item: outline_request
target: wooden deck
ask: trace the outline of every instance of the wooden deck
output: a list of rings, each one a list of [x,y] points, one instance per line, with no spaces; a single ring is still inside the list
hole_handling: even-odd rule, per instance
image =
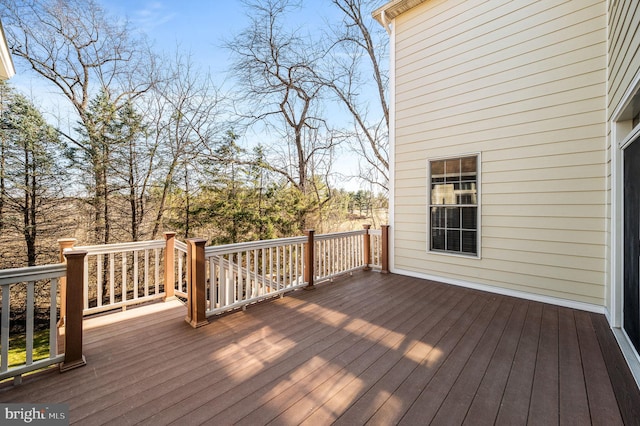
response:
[[[637,424],[640,420],[640,395],[603,316],[396,275],[362,272],[317,287],[316,291],[302,291],[212,320],[209,325],[194,330],[184,322],[185,308],[178,301],[161,303],[85,320],[85,351],[87,366],[62,374],[51,370],[25,378],[21,386],[0,385],[0,402],[68,403],[72,423],[85,425],[170,424],[330,424],[471,424],[543,424]]]

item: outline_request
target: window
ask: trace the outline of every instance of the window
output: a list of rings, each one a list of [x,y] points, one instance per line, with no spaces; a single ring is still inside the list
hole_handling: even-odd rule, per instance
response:
[[[457,158],[433,160],[429,161],[430,193],[429,215],[430,231],[430,251],[478,256],[478,155]]]

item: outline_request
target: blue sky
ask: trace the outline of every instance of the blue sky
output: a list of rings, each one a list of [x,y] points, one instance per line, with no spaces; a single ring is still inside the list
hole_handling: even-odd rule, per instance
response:
[[[145,32],[157,49],[173,52],[177,44],[183,50],[193,53],[195,63],[209,69],[217,82],[221,80],[222,75],[226,73],[229,61],[229,52],[222,47],[225,40],[230,40],[244,28],[248,22],[246,6],[239,0],[181,0],[152,1],[146,0],[99,0],[105,9],[114,15],[128,18],[132,28]],[[312,31],[319,31],[328,22],[340,19],[338,13],[328,0],[313,0],[306,2],[305,6],[292,19],[292,26],[299,26]]]
[[[111,16],[129,19],[131,30],[144,32],[158,52],[173,53],[177,45],[185,52],[192,52],[194,64],[210,71],[216,82],[221,83],[226,76],[229,63],[229,53],[223,46],[225,40],[230,40],[248,24],[247,11],[241,0],[166,0],[162,1],[144,0],[97,0]],[[328,0],[307,0],[304,7],[292,19],[292,25],[319,32],[328,22],[339,22],[340,18],[339,14]],[[18,73],[11,83],[34,99],[49,97],[51,87],[37,77],[23,69],[18,69]],[[50,98],[42,101],[50,104]]]
[[[122,0],[108,1],[102,0],[105,9],[114,15],[128,18],[132,28],[145,32],[157,49],[172,52],[178,44],[183,51],[189,51],[195,55],[194,62],[210,67],[213,74],[225,73],[229,53],[221,47],[224,38],[231,38],[246,25],[246,16],[241,2],[236,0],[224,1],[215,0],[211,1],[174,1]]]

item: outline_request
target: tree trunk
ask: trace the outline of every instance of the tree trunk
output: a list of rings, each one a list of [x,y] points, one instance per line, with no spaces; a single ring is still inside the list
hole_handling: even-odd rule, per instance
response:
[[[190,228],[190,196],[189,191],[188,170],[185,164],[185,195],[186,199],[185,210],[185,233],[184,237],[185,239],[189,238]]]
[[[129,198],[131,221],[131,233],[133,241],[138,241],[138,224],[136,192],[134,170],[135,172],[135,156],[133,148],[130,142],[129,147],[129,174],[128,178],[129,190]]]
[[[5,175],[6,165],[5,161],[6,151],[6,144],[5,139],[3,134],[0,140],[0,231],[2,231],[4,227],[4,214],[5,192]]]

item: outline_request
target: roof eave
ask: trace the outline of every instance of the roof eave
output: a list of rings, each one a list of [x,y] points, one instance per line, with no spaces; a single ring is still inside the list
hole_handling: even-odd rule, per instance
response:
[[[15,75],[15,69],[2,25],[0,21],[0,79],[5,80],[10,78]]]
[[[381,24],[386,27],[390,21],[394,19],[401,14],[429,0],[393,0],[372,12],[373,18]]]

